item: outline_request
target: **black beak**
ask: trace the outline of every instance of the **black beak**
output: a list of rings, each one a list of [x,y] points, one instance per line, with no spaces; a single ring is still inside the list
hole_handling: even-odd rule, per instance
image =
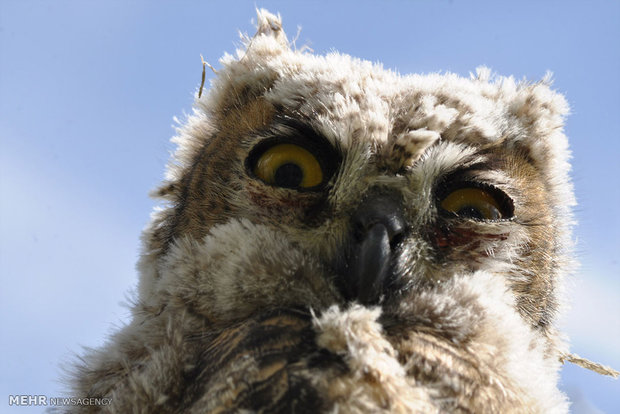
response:
[[[399,199],[391,195],[379,193],[368,197],[358,208],[352,216],[354,233],[348,254],[345,260],[343,287],[342,291],[347,299],[356,299],[364,305],[375,304],[379,302],[390,280],[391,274],[391,263],[395,247],[400,240],[405,230],[405,222],[403,218]]]

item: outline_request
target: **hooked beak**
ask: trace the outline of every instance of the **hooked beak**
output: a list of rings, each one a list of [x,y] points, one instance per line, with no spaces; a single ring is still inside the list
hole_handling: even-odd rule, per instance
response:
[[[367,198],[358,208],[352,216],[352,225],[354,232],[345,260],[345,264],[341,282],[341,291],[348,300],[357,300],[364,305],[377,304],[386,292],[386,288],[392,281],[392,260],[395,248],[405,230],[405,224],[399,200],[391,194],[377,193]]]

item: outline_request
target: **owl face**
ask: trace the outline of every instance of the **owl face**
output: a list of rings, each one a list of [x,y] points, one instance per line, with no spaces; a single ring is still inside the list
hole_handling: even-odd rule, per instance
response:
[[[226,56],[209,95],[196,101],[196,109],[176,139],[180,146],[165,183],[156,193],[169,201],[169,207],[156,213],[144,237],[146,249],[142,260],[141,301],[154,307],[173,301],[197,311],[216,324],[240,320],[262,309],[302,305],[319,311],[331,305],[355,302],[397,313],[404,303],[412,303],[424,291],[483,270],[502,282],[511,293],[517,313],[530,326],[546,336],[553,336],[552,323],[557,306],[556,289],[562,274],[572,195],[568,178],[566,139],[561,130],[567,103],[544,83],[517,83],[511,78],[492,78],[485,68],[469,79],[447,74],[400,76],[377,65],[336,54],[317,56],[290,49],[276,17],[265,17],[258,33],[236,57]]]
[[[562,279],[567,270],[572,199],[566,138],[561,131],[567,103],[544,82],[530,83],[492,77],[485,68],[469,79],[450,74],[402,76],[376,65],[334,53],[322,57],[290,49],[278,17],[259,10],[258,32],[235,57],[226,55],[208,94],[197,97],[194,113],[177,132],[178,148],[163,185],[154,193],[167,203],[155,213],[143,236],[139,291],[131,322],[100,350],[90,352],[77,369],[73,395],[110,396],[115,412],[217,412],[235,410],[363,413],[370,412],[567,412],[566,399],[556,386],[561,342],[553,324]]]

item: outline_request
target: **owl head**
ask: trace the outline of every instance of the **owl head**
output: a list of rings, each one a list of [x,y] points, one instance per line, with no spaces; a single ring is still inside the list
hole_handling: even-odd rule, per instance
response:
[[[305,308],[315,312],[319,344],[338,353],[349,341],[338,336],[347,330],[358,332],[361,350],[374,333],[384,339],[400,369],[415,370],[418,383],[442,373],[416,360],[423,334],[474,353],[489,370],[535,396],[556,383],[558,334],[554,326],[562,280],[569,268],[572,189],[569,178],[569,152],[562,125],[569,108],[564,98],[551,89],[549,79],[533,83],[493,75],[484,67],[467,79],[454,74],[402,75],[372,63],[334,52],[321,57],[290,46],[278,16],[259,10],[257,33],[234,55],[224,55],[208,93],[196,98],[194,110],[173,140],[179,145],[164,182],[154,194],[165,201],[144,232],[138,315],[156,313],[164,307],[202,316],[212,327],[223,327],[270,309]],[[407,354],[416,362],[407,368],[402,363]],[[527,376],[541,375],[541,380],[528,383]],[[554,404],[564,398],[550,391]]]

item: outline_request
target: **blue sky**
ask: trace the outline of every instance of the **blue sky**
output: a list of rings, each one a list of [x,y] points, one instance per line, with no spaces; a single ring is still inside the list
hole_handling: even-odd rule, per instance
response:
[[[565,127],[573,149],[573,174],[577,199],[575,238],[581,269],[569,282],[568,293],[572,306],[562,321],[575,353],[620,368],[620,193],[618,182],[620,175],[620,1],[429,1],[220,1],[65,1],[0,0],[0,380],[0,411],[7,411],[8,394],[61,395],[60,368],[85,346],[97,346],[129,316],[122,303],[137,283],[135,264],[139,251],[139,236],[155,203],[146,195],[161,179],[172,147],[173,117],[188,114],[201,77],[200,53],[217,68],[219,57],[239,44],[238,30],[252,34],[255,5],[281,13],[290,39],[302,28],[296,45],[308,44],[317,54],[335,50],[378,62],[401,73],[449,71],[466,76],[482,64],[501,74],[536,80],[553,70],[556,89],[565,94],[573,109]],[[575,413],[620,412],[620,383],[568,364],[562,371],[562,386],[573,399]],[[12,408],[10,412],[40,412],[40,408]]]

